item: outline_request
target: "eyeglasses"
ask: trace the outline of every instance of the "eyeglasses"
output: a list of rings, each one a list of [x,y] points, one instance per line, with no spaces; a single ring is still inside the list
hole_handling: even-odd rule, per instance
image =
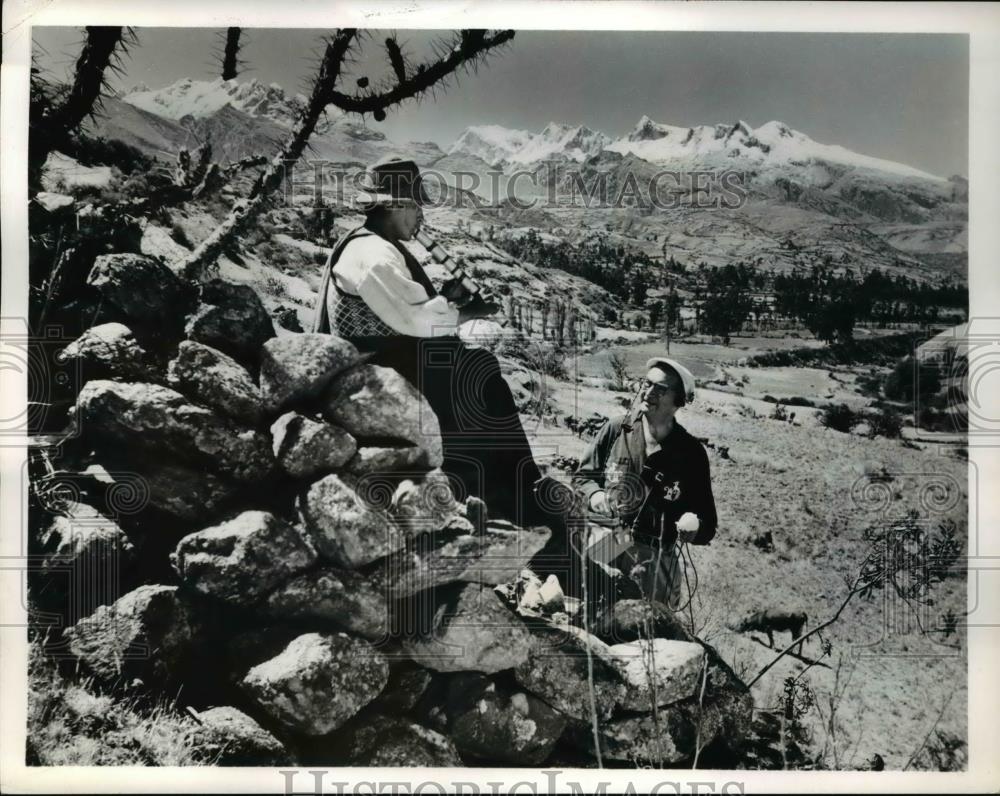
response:
[[[640,383],[640,393],[650,394],[659,392],[657,393],[661,394],[674,391],[669,386],[661,383],[651,381],[647,379],[643,379]]]

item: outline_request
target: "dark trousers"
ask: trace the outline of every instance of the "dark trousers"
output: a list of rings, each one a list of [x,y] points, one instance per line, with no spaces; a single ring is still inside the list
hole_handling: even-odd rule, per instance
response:
[[[507,519],[520,525],[547,524],[534,499],[533,486],[540,476],[508,385],[502,376],[497,358],[486,349],[469,346],[456,338],[380,337],[353,340],[360,350],[374,353],[371,363],[393,368],[409,380],[425,397],[436,415],[441,429],[444,457],[442,468],[469,495],[478,496],[486,502],[489,516]]]

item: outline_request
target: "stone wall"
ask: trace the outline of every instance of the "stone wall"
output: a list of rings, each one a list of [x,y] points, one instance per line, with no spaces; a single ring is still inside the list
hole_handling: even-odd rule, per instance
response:
[[[49,650],[74,660],[110,688],[179,692],[201,719],[205,743],[219,747],[220,762],[235,764],[435,765],[596,763],[594,715],[602,760],[609,764],[655,763],[689,765],[697,749],[733,762],[750,728],[752,704],[746,688],[711,648],[693,639],[664,607],[626,599],[584,627],[571,611],[526,615],[506,598],[552,535],[548,527],[522,528],[490,519],[483,501],[462,495],[444,472],[437,419],[417,390],[395,371],[372,365],[348,342],[329,335],[277,333],[253,289],[219,280],[194,288],[155,260],[133,255],[99,256],[88,281],[114,309],[117,320],[91,327],[60,354],[87,376],[73,409],[76,492],[47,502],[33,524],[49,573],[105,568],[122,587],[52,640]]]

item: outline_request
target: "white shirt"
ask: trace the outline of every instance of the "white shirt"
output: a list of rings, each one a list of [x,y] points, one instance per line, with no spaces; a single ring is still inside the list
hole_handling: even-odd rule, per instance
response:
[[[403,256],[394,245],[374,233],[352,240],[345,248],[333,270],[333,277],[339,287],[347,293],[361,297],[380,319],[400,334],[415,337],[432,337],[456,334],[459,312],[442,296],[430,297],[422,285],[412,279]],[[327,298],[331,312],[335,297],[332,290]]]

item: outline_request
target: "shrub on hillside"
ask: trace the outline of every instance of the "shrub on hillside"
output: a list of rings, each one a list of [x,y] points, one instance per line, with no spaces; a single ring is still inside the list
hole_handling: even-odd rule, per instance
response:
[[[609,364],[610,370],[604,375],[611,383],[613,388],[617,391],[624,391],[628,389],[629,381],[629,369],[626,357],[619,352],[612,352],[609,357]]]
[[[806,398],[798,396],[783,398],[777,398],[769,394],[763,396],[762,400],[771,403],[782,404],[786,406],[799,407],[804,407],[815,408],[815,402]]]
[[[497,355],[505,356],[523,363],[529,368],[543,375],[559,379],[567,379],[565,356],[562,350],[552,343],[526,339],[521,335],[500,338],[494,351]]]
[[[865,418],[845,404],[830,404],[823,408],[820,414],[820,422],[824,426],[847,434]]]
[[[882,436],[890,438],[900,438],[904,419],[893,407],[883,407],[867,414],[866,419],[868,423],[871,436]]]

